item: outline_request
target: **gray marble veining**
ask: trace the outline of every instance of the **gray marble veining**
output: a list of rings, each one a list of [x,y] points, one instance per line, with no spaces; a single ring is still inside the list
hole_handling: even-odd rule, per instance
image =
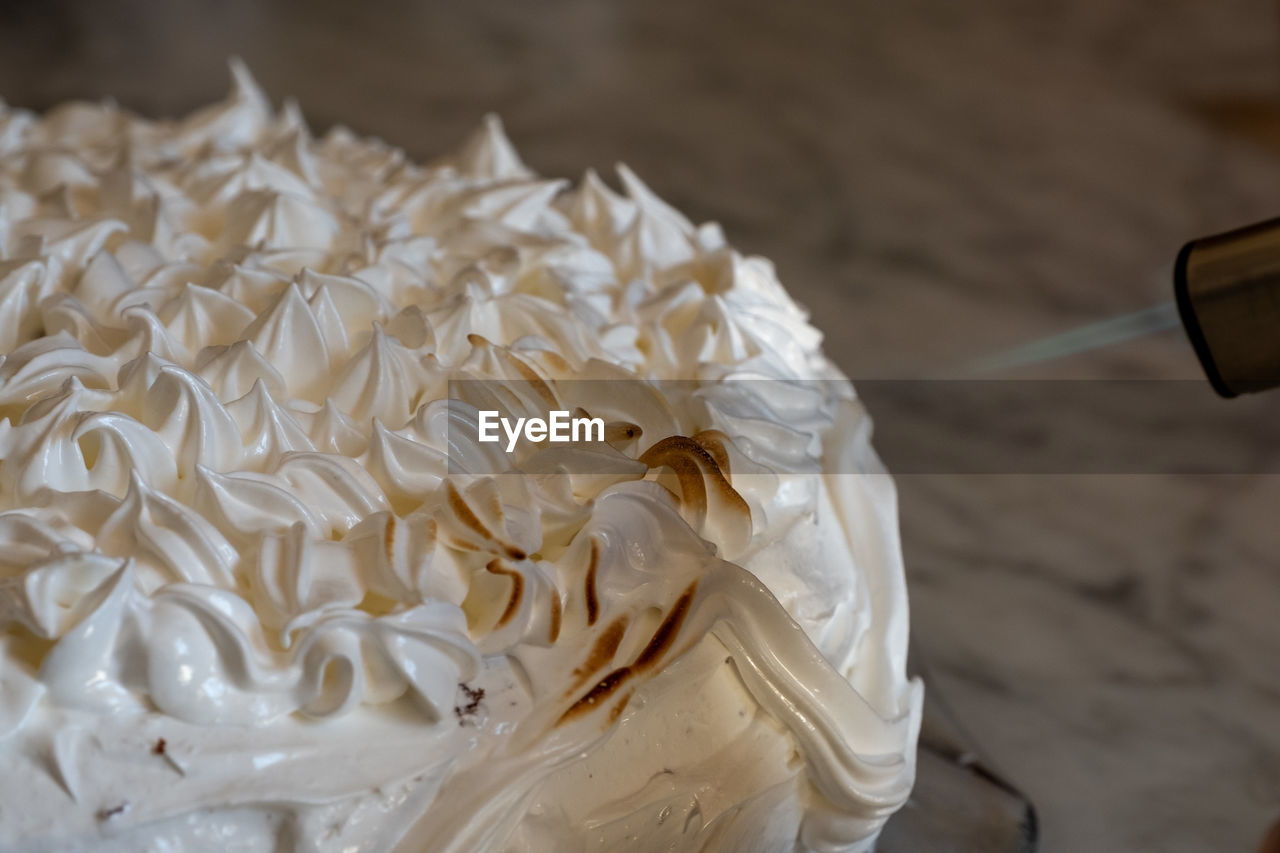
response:
[[[697,218],[720,220],[736,245],[774,258],[785,284],[811,308],[833,355],[855,378],[932,376],[974,356],[1166,297],[1166,270],[1178,245],[1192,236],[1280,213],[1280,156],[1211,119],[1234,102],[1264,102],[1280,89],[1280,25],[1275,4],[1261,0],[1092,0],[1027,4],[1011,0],[781,3],[746,2],[358,3],[130,3],[57,3],[0,7],[0,92],[11,103],[40,108],[70,97],[111,96],[147,114],[173,114],[215,97],[225,88],[225,55],[241,53],[274,97],[292,93],[318,128],[340,121],[426,157],[451,146],[487,111],[497,110],[529,163],[551,175],[627,161],[661,194]],[[917,640],[949,702],[997,766],[1027,791],[1040,809],[1045,852],[1250,850],[1280,810],[1280,477],[1256,475],[1096,474],[937,474],[900,476],[902,523]],[[1175,333],[1020,374],[1080,378],[1190,378],[1198,369]],[[1272,422],[1207,440],[1251,443],[1265,457]]]

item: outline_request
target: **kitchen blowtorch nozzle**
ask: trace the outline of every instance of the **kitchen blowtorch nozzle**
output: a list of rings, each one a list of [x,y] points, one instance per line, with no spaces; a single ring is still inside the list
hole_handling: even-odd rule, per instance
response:
[[[1280,385],[1280,218],[1188,242],[1178,254],[1174,269],[1174,291],[1180,317],[1198,358],[1213,388],[1224,398],[1261,391]]]

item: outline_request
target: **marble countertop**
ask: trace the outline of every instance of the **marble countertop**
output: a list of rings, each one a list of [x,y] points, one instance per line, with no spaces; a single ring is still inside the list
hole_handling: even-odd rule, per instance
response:
[[[59,3],[0,6],[0,91],[8,102],[40,108],[70,97],[111,96],[147,114],[176,114],[225,91],[225,55],[240,53],[274,98],[294,93],[314,127],[342,122],[427,157],[456,143],[487,110],[499,111],[523,155],[540,172],[571,175],[625,160],[661,194],[696,218],[720,220],[735,245],[774,258],[784,282],[812,311],[833,356],[855,378],[925,377],[984,353],[1167,297],[1167,269],[1186,239],[1280,213],[1280,8],[1262,0],[1052,0],[1044,3],[838,0],[792,4],[715,0],[672,5],[634,2],[442,3]],[[1252,850],[1280,809],[1280,478],[1243,469],[1227,473],[913,473],[898,477],[915,638],[941,692],[995,766],[1027,792],[1039,810],[1044,852]],[[1196,378],[1199,369],[1176,333],[1020,373],[1028,378]],[[1250,429],[1222,428],[1205,438],[1274,458],[1265,407]],[[1175,396],[1156,414],[1176,423],[1182,410]],[[879,430],[892,433],[901,414],[881,416]]]

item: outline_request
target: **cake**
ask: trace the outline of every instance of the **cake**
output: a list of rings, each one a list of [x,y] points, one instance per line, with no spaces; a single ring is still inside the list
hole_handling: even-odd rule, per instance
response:
[[[922,688],[905,674],[907,615],[893,484],[872,453],[867,413],[766,260],[734,252],[715,225],[695,226],[621,166],[619,192],[590,172],[575,186],[538,177],[524,165],[493,116],[454,154],[422,167],[391,146],[339,127],[314,138],[293,103],[276,112],[239,63],[229,99],[172,122],[142,119],[110,103],[68,103],[42,114],[0,109],[0,850],[11,851],[235,851],[866,851],[912,788]],[[557,412],[584,430],[543,441]]]

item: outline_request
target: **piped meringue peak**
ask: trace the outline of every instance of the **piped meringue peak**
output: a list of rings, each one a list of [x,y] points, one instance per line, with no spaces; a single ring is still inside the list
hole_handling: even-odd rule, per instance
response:
[[[905,675],[907,612],[892,483],[871,451],[866,413],[766,260],[739,255],[713,225],[695,226],[621,166],[621,194],[590,171],[576,186],[538,177],[521,160],[493,115],[455,154],[422,167],[396,149],[339,127],[315,138],[294,104],[277,113],[239,62],[229,98],[178,121],[147,121],[110,104],[68,103],[42,115],[0,106],[0,796],[0,848],[15,851],[348,851],[867,850],[913,784],[921,689]],[[526,426],[551,411],[565,417],[570,440],[539,442]],[[482,439],[507,416],[526,419],[499,442]]]

